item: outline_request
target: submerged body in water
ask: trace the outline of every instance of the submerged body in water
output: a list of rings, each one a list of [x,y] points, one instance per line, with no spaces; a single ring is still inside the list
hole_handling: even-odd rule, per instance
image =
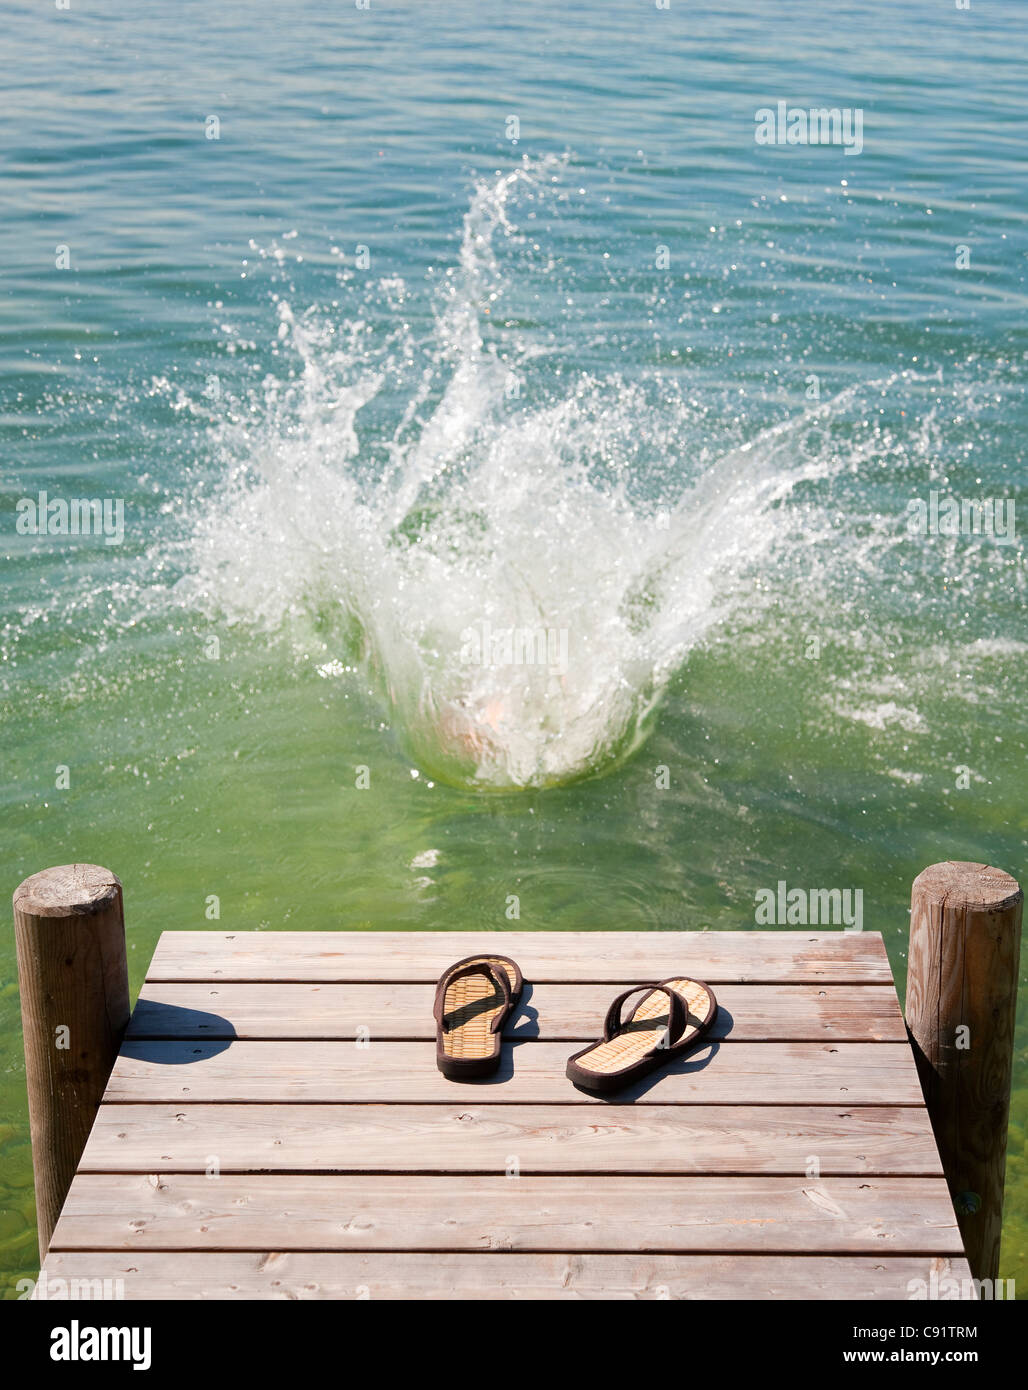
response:
[[[560,197],[566,161],[547,156],[477,185],[465,216],[457,261],[431,295],[432,319],[419,334],[405,317],[387,334],[359,314],[298,313],[277,294],[279,348],[298,364],[287,379],[265,377],[258,394],[226,411],[213,427],[216,450],[233,463],[189,539],[183,600],[274,631],[290,629],[303,651],[322,645],[321,674],[370,679],[391,710],[391,723],[420,769],[447,783],[485,790],[540,787],[575,781],[610,769],[639,746],[672,675],[724,620],[773,602],[775,565],[813,566],[821,539],[840,588],[904,539],[901,516],[863,523],[855,511],[843,550],[838,514],[816,491],[904,453],[877,419],[890,380],[853,386],[747,438],[744,414],[716,418],[715,445],[682,373],[647,369],[630,380],[575,371],[565,359],[541,386],[533,364],[547,353],[511,303],[533,271],[504,272],[501,253],[522,241],[515,217],[537,217]],[[376,285],[402,309],[407,289],[395,278]],[[929,417],[918,449],[927,455],[932,437]],[[537,240],[538,274],[551,265]]]
[[[458,264],[437,299],[431,331],[420,353],[407,332],[377,346],[359,319],[339,326],[278,300],[279,338],[297,353],[302,368],[291,383],[267,382],[261,407],[219,426],[219,446],[239,459],[192,538],[187,589],[238,619],[278,627],[299,608],[315,610],[331,657],[322,673],[367,669],[391,706],[397,730],[420,767],[444,781],[481,789],[538,787],[578,780],[613,766],[640,744],[665,685],[686,654],[719,619],[724,586],[765,553],[773,537],[765,514],[801,480],[828,469],[827,452],[796,447],[807,422],[698,465],[692,458],[694,410],[677,384],[655,372],[645,382],[577,375],[532,403],[509,387],[536,350],[528,335],[514,328],[486,342],[480,311],[507,292],[496,243],[516,236],[511,201],[553,198],[565,162],[548,157],[478,185],[465,217]],[[411,393],[392,437],[374,462],[360,424],[389,380]],[[672,460],[675,490],[645,479]],[[226,530],[238,539],[226,555]]]

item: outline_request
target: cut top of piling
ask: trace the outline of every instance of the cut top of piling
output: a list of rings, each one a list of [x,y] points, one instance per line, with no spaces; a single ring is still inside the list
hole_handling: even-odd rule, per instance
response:
[[[974,911],[997,912],[1006,909],[1021,899],[1022,893],[1017,881],[1003,870],[981,863],[966,861],[943,861],[927,868],[914,880],[913,891],[915,899],[919,896],[925,901],[954,908],[969,908]]]
[[[13,895],[14,910],[28,917],[45,918],[64,918],[75,915],[90,915],[107,910],[117,899],[121,890],[120,880],[110,871],[98,865],[81,863],[52,867],[35,874],[23,881]]]

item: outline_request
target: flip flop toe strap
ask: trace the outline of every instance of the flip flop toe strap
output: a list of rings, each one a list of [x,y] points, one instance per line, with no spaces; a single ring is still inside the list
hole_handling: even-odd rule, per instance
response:
[[[679,994],[670,987],[660,983],[638,985],[627,990],[613,1000],[608,1010],[604,1024],[604,1041],[609,1042],[613,1037],[622,1032],[635,1015],[626,1022],[622,1019],[623,1006],[630,997],[644,991],[660,991],[666,995],[670,1004],[667,1029],[669,1045],[674,1045],[685,1031],[688,1021],[688,1012]]]
[[[450,984],[463,977],[479,974],[487,976],[498,986],[503,996],[504,1006],[495,1016],[490,1026],[490,1032],[497,1032],[502,1026],[511,1002],[511,987],[506,971],[496,967],[486,960],[472,962],[461,967],[447,972],[438,985],[433,1013],[436,1019],[445,1031],[449,1031],[446,1026],[445,1017],[445,995]]]

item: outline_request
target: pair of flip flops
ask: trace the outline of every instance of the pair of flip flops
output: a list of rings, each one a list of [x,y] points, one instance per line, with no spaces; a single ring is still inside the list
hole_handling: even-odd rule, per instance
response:
[[[613,999],[604,1022],[602,1036],[567,1059],[566,1075],[577,1085],[599,1092],[619,1089],[692,1049],[709,1029],[718,1011],[713,989],[701,982],[681,976],[632,987]],[[443,1074],[453,1080],[481,1079],[495,1073],[500,1063],[503,1027],[517,1007],[523,987],[523,976],[515,961],[501,955],[478,955],[457,962],[444,973],[437,986],[434,1008],[437,1030],[437,1065]],[[643,995],[627,1019],[624,1015],[625,1005],[633,995]]]

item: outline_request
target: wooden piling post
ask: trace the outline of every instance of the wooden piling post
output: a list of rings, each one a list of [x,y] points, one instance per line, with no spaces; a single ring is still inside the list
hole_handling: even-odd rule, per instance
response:
[[[115,875],[97,865],[75,864],[47,869],[26,879],[15,892],[13,899],[40,1255],[42,1261],[105,1088],[130,1014],[121,882]]]
[[[913,883],[905,1012],[922,1086],[974,1279],[995,1280],[998,1274],[1023,896],[1017,882],[1007,873],[980,863],[944,862],[925,869]]]

